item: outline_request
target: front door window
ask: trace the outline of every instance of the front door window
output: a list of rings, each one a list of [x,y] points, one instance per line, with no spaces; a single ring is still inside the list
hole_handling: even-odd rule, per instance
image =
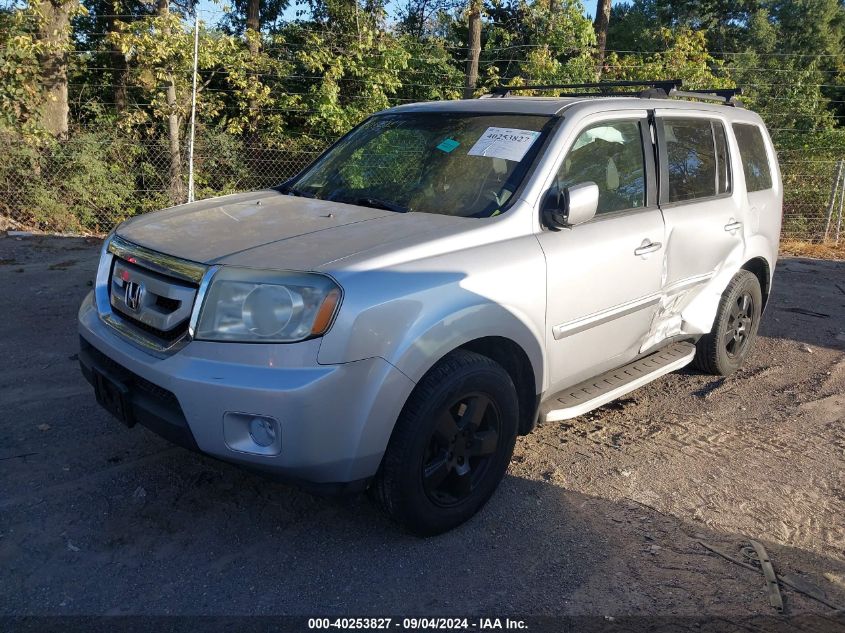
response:
[[[559,170],[556,185],[560,189],[587,182],[593,182],[598,186],[599,192],[598,214],[645,207],[645,170],[640,125],[637,121],[601,122],[591,126],[580,133]]]

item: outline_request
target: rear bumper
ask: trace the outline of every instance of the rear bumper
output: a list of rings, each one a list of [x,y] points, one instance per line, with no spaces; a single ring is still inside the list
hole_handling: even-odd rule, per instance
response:
[[[318,365],[319,339],[291,345],[218,343],[193,341],[172,355],[159,359],[135,347],[101,321],[89,294],[79,310],[80,361],[84,375],[93,384],[95,370],[127,386],[132,416],[137,422],[179,445],[291,480],[341,488],[365,481],[376,473],[397,417],[415,384],[385,360],[376,358],[336,365]],[[281,433],[281,451],[276,455],[263,455],[230,448],[224,435],[224,415],[228,413],[266,416],[278,421]]]

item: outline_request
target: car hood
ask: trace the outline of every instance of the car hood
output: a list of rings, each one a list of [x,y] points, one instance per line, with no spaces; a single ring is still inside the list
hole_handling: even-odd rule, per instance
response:
[[[273,189],[205,200],[135,217],[121,225],[116,231],[119,236],[135,244],[184,259],[207,264],[225,264],[295,270],[315,270],[362,252],[399,240],[417,242],[465,228],[474,220],[450,216],[416,213],[401,213],[281,194]]]

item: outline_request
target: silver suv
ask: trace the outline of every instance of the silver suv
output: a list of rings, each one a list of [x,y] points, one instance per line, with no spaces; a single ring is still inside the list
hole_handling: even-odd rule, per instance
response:
[[[277,188],[205,200],[130,219],[105,240],[94,290],[80,308],[81,366],[100,404],[129,426],[139,423],[182,446],[322,489],[370,490],[375,500],[406,529],[422,535],[443,532],[468,519],[488,500],[505,473],[517,438],[541,422],[574,418],[691,362],[703,371],[726,376],[738,368],[751,348],[771,287],[781,224],[782,186],[774,149],[761,119],[726,94],[680,92],[675,82],[622,96],[605,96],[605,85],[576,87],[598,92],[564,97],[513,97],[505,89],[483,99],[403,105],[374,115],[348,133],[299,175]]]

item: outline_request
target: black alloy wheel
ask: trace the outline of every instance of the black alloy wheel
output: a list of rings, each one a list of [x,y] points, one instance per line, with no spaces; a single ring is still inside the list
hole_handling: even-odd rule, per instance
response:
[[[727,376],[739,368],[749,353],[758,330],[763,302],[759,279],[751,272],[746,270],[740,270],[730,281],[722,295],[711,332],[700,338],[696,345],[695,366],[704,372],[716,375]]]
[[[450,530],[472,517],[489,499],[504,476],[515,446],[519,415],[519,406],[515,386],[508,372],[492,359],[474,352],[458,349],[443,357],[417,384],[407,401],[397,421],[380,467],[370,487],[370,492],[376,502],[405,529],[420,536],[430,536]]]
[[[500,414],[494,402],[483,393],[473,393],[461,397],[455,402],[443,408],[437,419],[428,447],[422,470],[423,484],[426,493],[433,503],[440,506],[453,506],[470,496],[484,476],[498,445],[500,424]]]
[[[750,341],[750,335],[753,329],[754,303],[750,292],[744,292],[733,302],[728,318],[727,327],[723,336],[723,341],[727,353],[731,358],[743,355]]]

